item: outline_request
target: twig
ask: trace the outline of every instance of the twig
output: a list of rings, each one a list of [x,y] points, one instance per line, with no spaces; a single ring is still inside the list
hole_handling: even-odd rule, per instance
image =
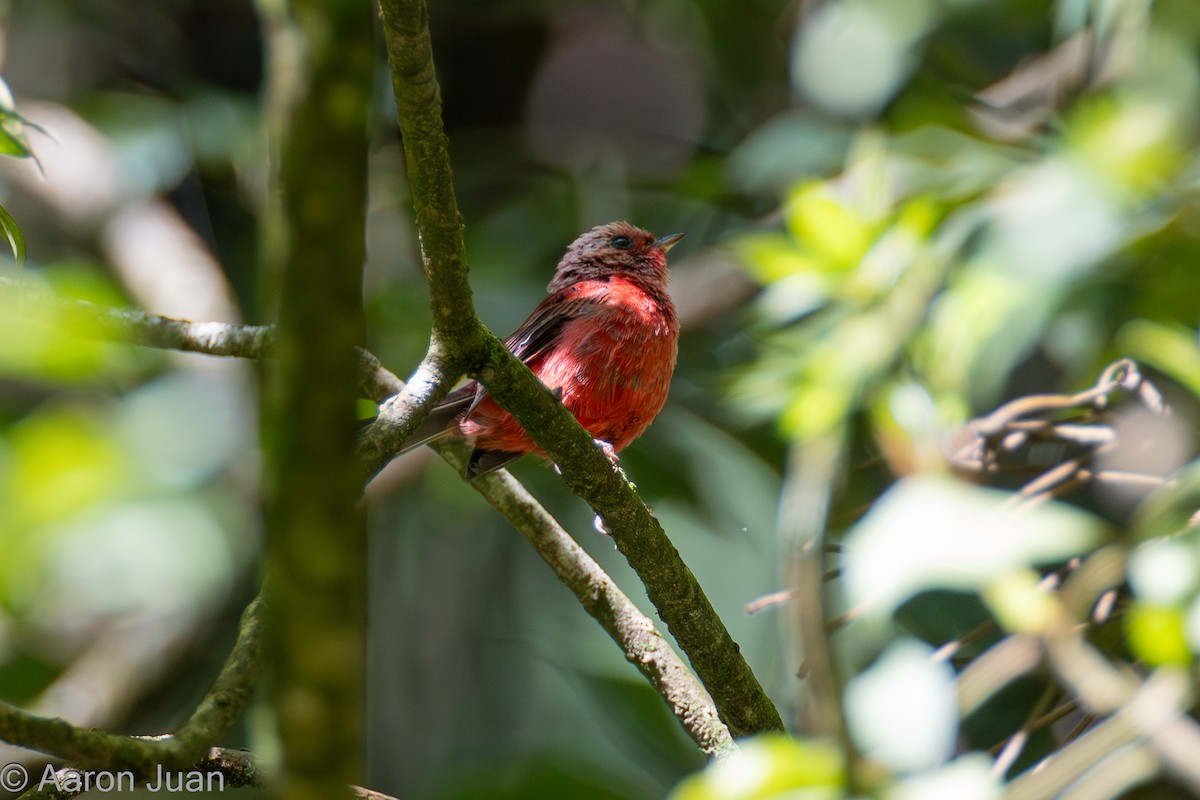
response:
[[[746,613],[752,615],[764,610],[780,606],[790,602],[796,598],[797,594],[796,590],[792,589],[786,589],[769,593],[760,597],[749,603],[745,607]]]
[[[72,331],[99,339],[127,342],[143,346],[222,356],[261,358],[269,354],[274,346],[275,332],[273,326],[249,325],[215,322],[196,322],[157,315],[134,309],[113,308],[75,299],[60,298],[38,288],[17,283],[6,278],[0,278],[0,288],[8,297],[14,311],[32,319],[40,318],[47,324],[70,327]]]
[[[992,767],[992,775],[999,777],[1005,775],[1020,756],[1024,749],[1032,732],[1036,730],[1038,721],[1043,717],[1053,702],[1059,690],[1052,682],[1048,682],[1043,689],[1042,693],[1019,730],[1014,734],[1000,747]]]
[[[787,579],[796,595],[788,610],[798,653],[798,671],[805,679],[806,702],[804,712],[808,723],[817,735],[837,740],[848,761],[847,772],[852,787],[862,779],[858,752],[850,736],[841,704],[844,688],[829,636],[844,620],[827,618],[824,547],[827,514],[843,453],[844,431],[838,428],[825,434],[796,443],[790,450],[780,509],[779,535],[783,544]]]
[[[1122,359],[1106,367],[1095,386],[1070,395],[1032,395],[1009,402],[987,416],[974,420],[969,426],[973,433],[984,438],[995,438],[1005,432],[1011,424],[1026,416],[1086,408],[1101,410],[1107,408],[1111,401],[1110,395],[1117,390],[1131,391],[1140,386],[1143,380],[1133,361]]]
[[[1087,712],[1102,720],[1009,784],[1008,797],[1032,800],[1055,797],[1067,786],[1123,745],[1141,741],[1167,771],[1194,791],[1200,792],[1200,765],[1194,755],[1200,751],[1200,725],[1186,713],[1192,699],[1188,678],[1179,670],[1159,669],[1144,680],[1130,671],[1119,669],[1087,642],[1077,620],[1089,617],[1098,597],[1123,578],[1123,554],[1112,546],[1097,550],[1069,573],[1060,592],[1047,598],[1054,604],[1041,633],[1041,643],[1049,665],[1063,686]]]
[[[261,772],[251,752],[244,750],[237,750],[215,747],[210,749],[208,756],[195,764],[195,769],[207,773],[220,773],[225,779],[222,789],[228,789],[247,787],[256,787],[264,785]],[[353,796],[359,800],[396,800],[396,798],[374,790],[356,786],[350,786]]]
[[[67,326],[76,334],[102,340],[124,342],[140,346],[224,357],[263,359],[275,356],[277,326],[213,322],[199,322],[154,314],[136,309],[114,308],[76,299],[57,297],[47,292],[0,277],[0,294],[9,294],[15,310],[28,319],[50,325]],[[405,384],[383,366],[375,354],[357,347],[359,385],[364,397],[380,403],[399,393]]]
[[[959,674],[957,685],[960,715],[966,717],[981,706],[987,699],[1014,680],[1036,669],[1040,663],[1040,653],[1037,640],[1029,635],[1015,634],[1007,637],[993,645],[978,656]]]
[[[935,662],[949,661],[968,645],[980,640],[998,628],[994,620],[987,620],[961,636],[947,642],[938,648],[931,656],[931,660]]]
[[[210,744],[218,741],[234,727],[249,702],[264,668],[264,601],[261,595],[253,600],[243,613],[239,637],[216,680],[192,715],[175,733],[175,737],[187,753],[181,759],[186,760]]]

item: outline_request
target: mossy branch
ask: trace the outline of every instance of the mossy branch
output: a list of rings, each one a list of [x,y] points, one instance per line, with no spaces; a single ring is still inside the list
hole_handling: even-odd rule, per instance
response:
[[[282,757],[271,795],[292,800],[325,800],[350,794],[345,787],[362,781],[365,699],[367,542],[354,444],[360,363],[352,355],[363,340],[362,272],[365,255],[368,134],[375,55],[371,9],[365,2],[294,1],[262,8],[269,17],[271,74],[267,97],[274,125],[273,194],[266,233],[268,274],[277,278],[279,319],[275,360],[266,366],[263,421],[266,462],[265,521],[269,573],[264,587],[273,617],[271,648],[272,686]]]
[[[568,485],[598,512],[622,553],[640,576],[654,605],[690,660],[734,736],[784,728],[782,720],[690,570],[623,474],[608,462],[579,423],[479,321],[473,307],[462,246],[461,221],[454,194],[428,28],[428,15],[424,0],[380,0],[383,24],[430,295],[434,322],[433,348],[445,353],[449,372],[460,366],[486,386],[499,405],[512,413],[534,440],[558,464]],[[381,468],[384,449],[378,448],[368,467]],[[378,423],[387,427],[391,409],[384,407]]]
[[[424,0],[381,0],[380,4],[409,181],[412,191],[426,281],[431,295],[434,343],[455,350],[473,345],[481,325],[475,312],[468,278],[461,218],[453,186],[447,138],[443,127],[440,88],[436,78],[428,25],[428,13]]]
[[[0,740],[64,759],[80,769],[113,771],[128,770],[143,778],[153,776],[160,765],[167,769],[186,769],[202,758],[210,745],[221,740],[233,727],[245,709],[264,669],[264,607],[259,597],[243,613],[238,638],[220,674],[194,713],[174,734],[157,737],[133,737],[77,727],[61,719],[37,716],[0,702]]]
[[[651,623],[541,505],[507,471],[472,483],[475,488],[530,541],[559,577],[662,696],[687,732],[707,755],[720,756],[732,749],[732,741],[707,693]],[[213,323],[194,323],[127,309],[116,309],[43,295],[37,297],[36,319],[46,313],[87,314],[93,323],[84,329],[100,338],[145,346],[178,349],[214,355],[264,359],[273,357],[276,327]],[[359,387],[364,396],[384,405],[384,417],[408,422],[388,431],[372,425],[373,440],[381,464],[405,437],[404,429],[427,404],[434,390],[454,381],[456,377],[438,368],[437,356],[426,358],[433,368],[421,367],[407,386],[370,352],[358,350]],[[237,706],[215,699],[222,696],[223,677],[214,687],[213,700],[203,703],[229,711]],[[452,444],[437,448],[461,472],[464,462]],[[43,738],[52,735],[46,731],[67,730],[70,741],[77,730],[56,721],[41,728]],[[11,708],[9,731],[25,723],[28,713]],[[261,648],[257,645],[231,657],[231,663],[244,661],[250,651],[260,658]],[[203,340],[187,340],[190,330],[208,331]],[[202,730],[191,720],[176,736],[182,739],[184,730]],[[0,292],[18,288],[0,279]],[[39,748],[66,758],[66,750]],[[122,747],[125,737],[114,737],[109,742]],[[185,737],[201,745],[203,736]]]
[[[718,758],[732,753],[736,748],[728,728],[720,720],[714,703],[708,693],[657,630],[654,625],[586,552],[527,491],[524,486],[505,470],[474,479],[472,486],[530,542],[563,583],[571,590],[584,608],[621,648],[629,662],[637,668],[663,698],[684,729],[706,755]],[[444,458],[460,471],[466,466],[466,459],[459,446],[443,445],[438,448]]]

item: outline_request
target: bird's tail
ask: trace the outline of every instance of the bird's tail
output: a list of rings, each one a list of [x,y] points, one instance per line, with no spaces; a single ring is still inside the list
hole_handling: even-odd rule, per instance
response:
[[[461,390],[450,395],[440,404],[431,409],[427,417],[411,434],[397,453],[399,455],[447,436],[458,432],[457,418],[471,406],[475,397],[474,391],[463,394]]]

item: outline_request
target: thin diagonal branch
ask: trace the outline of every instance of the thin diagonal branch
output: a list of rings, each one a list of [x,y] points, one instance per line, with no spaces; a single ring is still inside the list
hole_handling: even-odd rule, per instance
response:
[[[175,738],[185,750],[182,760],[192,762],[210,745],[221,740],[236,724],[249,703],[264,668],[264,598],[260,595],[253,600],[243,613],[239,638],[216,680],[192,715],[175,733]]]
[[[8,311],[55,326],[61,326],[97,339],[129,342],[143,346],[223,356],[262,358],[273,350],[275,337],[274,326],[249,325],[214,322],[196,322],[157,315],[138,310],[108,307],[81,300],[56,297],[43,290],[0,278],[0,291],[4,299],[3,307]]]
[[[782,720],[700,585],[661,526],[621,470],[613,466],[582,427],[549,390],[535,380],[527,367],[509,356],[498,340],[492,366],[481,376],[499,405],[510,412],[559,466],[564,481],[599,514],[616,545],[643,582],[649,598],[716,703],[722,717],[735,737],[771,730],[784,730]]]
[[[711,695],[734,736],[784,728],[782,720],[690,570],[622,472],[613,468],[572,414],[478,321],[471,299],[463,253],[460,218],[454,196],[428,28],[428,14],[423,0],[380,0],[382,18],[431,300],[434,322],[431,352],[443,353],[450,374],[460,366],[483,383],[500,406],[511,413],[544,451],[559,465],[565,482],[600,515],[616,544],[642,580],[653,603]],[[385,462],[378,447],[367,462],[371,472],[380,469]],[[389,408],[383,408],[377,425],[388,425]]]
[[[737,749],[728,729],[720,720],[711,697],[653,625],[600,567],[508,471],[501,470],[473,481],[472,486],[530,542],[563,583],[574,593],[583,607],[622,649],[627,660],[636,667],[664,699],[682,726],[706,755],[721,758]],[[445,459],[460,470],[466,464],[458,448],[444,446],[439,449]]]
[[[185,320],[149,313],[138,309],[109,307],[81,300],[60,297],[0,277],[0,308],[36,323],[69,329],[72,333],[100,340],[123,342],[145,347],[174,350],[215,356],[260,359],[276,356],[277,326]],[[385,368],[374,354],[358,348],[359,387],[365,397],[380,403],[399,393],[406,384]]]

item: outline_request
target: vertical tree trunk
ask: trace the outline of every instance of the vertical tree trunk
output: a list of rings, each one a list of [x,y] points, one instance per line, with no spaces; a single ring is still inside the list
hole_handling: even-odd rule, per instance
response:
[[[363,679],[365,643],[365,524],[357,505],[361,484],[355,457],[356,352],[363,333],[361,290],[366,192],[367,125],[373,58],[372,6],[365,0],[296,0],[288,5],[266,0],[262,3],[271,49],[270,101],[274,120],[272,212],[266,247],[269,272],[277,278],[280,331],[277,362],[267,367],[264,426],[267,455],[268,597],[272,616],[273,690],[284,760],[274,796],[291,800],[320,800],[349,795],[349,785],[362,783]]]

